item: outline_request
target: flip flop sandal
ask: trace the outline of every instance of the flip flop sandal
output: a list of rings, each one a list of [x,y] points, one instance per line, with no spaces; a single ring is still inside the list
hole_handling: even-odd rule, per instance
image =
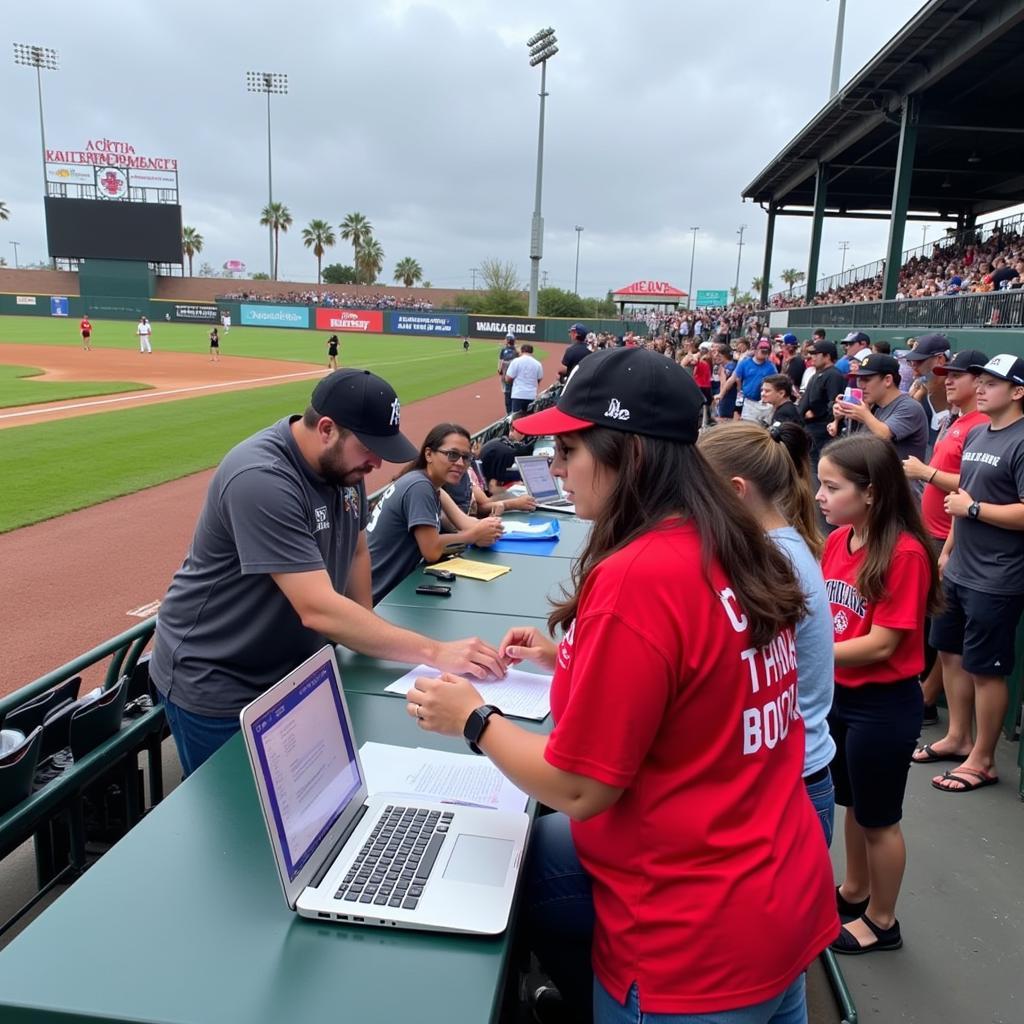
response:
[[[915,751],[911,758],[911,762],[915,764],[928,764],[942,762],[961,762],[966,759],[967,754],[958,754],[950,753],[944,754],[936,752],[931,744],[926,744]],[[926,755],[922,757],[917,756],[921,754]]]
[[[876,925],[866,914],[862,914],[860,918],[878,940],[869,946],[862,946],[854,935],[844,926],[841,930],[839,937],[831,944],[831,950],[835,953],[845,955],[861,955],[879,951],[893,951],[899,949],[903,946],[899,922],[895,921],[893,926],[887,929],[883,929]]]
[[[947,793],[960,793],[969,792],[998,783],[999,779],[997,776],[991,776],[977,770],[964,768],[958,768],[944,773],[941,778],[951,780],[959,785],[952,787],[947,787],[932,779],[932,786],[940,791]],[[978,780],[974,782],[963,778],[961,775],[968,775],[973,776]]]

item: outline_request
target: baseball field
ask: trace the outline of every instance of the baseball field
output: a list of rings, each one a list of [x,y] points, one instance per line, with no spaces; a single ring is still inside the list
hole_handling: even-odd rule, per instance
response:
[[[292,330],[237,327],[222,335],[220,362],[209,360],[208,326],[170,323],[154,323],[152,354],[140,354],[132,321],[95,321],[91,352],[83,352],[76,321],[0,316],[0,534],[213,467],[232,445],[282,416],[303,410],[317,377],[326,372],[326,334]],[[481,387],[494,391],[497,348],[493,342],[475,341],[465,353],[461,339],[373,335],[342,337],[339,365],[371,369],[390,380],[405,405],[481,380]]]

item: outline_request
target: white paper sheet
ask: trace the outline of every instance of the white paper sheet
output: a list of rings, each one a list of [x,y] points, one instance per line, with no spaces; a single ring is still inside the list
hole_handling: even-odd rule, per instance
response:
[[[367,780],[369,795],[385,793],[433,798],[445,803],[506,811],[523,812],[529,798],[501,774],[490,762],[470,754],[449,753],[422,748],[411,748],[367,742],[360,747],[360,757]]]
[[[507,716],[542,721],[550,712],[550,692],[551,676],[510,668],[505,679],[486,681],[470,679],[486,702],[495,705]],[[386,692],[405,696],[417,677],[425,676],[435,678],[441,675],[440,671],[425,665],[421,665],[412,669],[386,688]]]

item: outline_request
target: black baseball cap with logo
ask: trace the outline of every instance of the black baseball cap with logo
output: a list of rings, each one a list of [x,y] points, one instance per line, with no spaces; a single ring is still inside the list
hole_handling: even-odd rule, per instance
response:
[[[653,351],[639,348],[612,348],[598,351],[579,363],[570,376],[555,406],[516,420],[516,429],[532,436],[555,435],[585,430],[597,426],[678,442],[693,444],[698,439],[700,417],[704,402],[703,395],[691,376],[678,364]]]
[[[400,432],[400,403],[394,389],[383,379],[367,370],[339,369],[323,378],[312,392],[311,403],[315,410],[351,432],[372,452],[388,462],[401,463],[416,458],[418,449]]]
[[[838,360],[838,353],[837,348],[834,342],[822,339],[813,344],[810,351],[815,354],[821,354],[830,356],[834,360]]]
[[[856,372],[857,377],[892,374],[895,384],[900,382],[900,366],[898,361],[890,355],[872,352],[864,358]]]
[[[909,361],[913,362],[924,361],[935,356],[949,352],[951,345],[947,337],[939,332],[919,337],[916,346],[904,357]]]
[[[932,371],[936,377],[946,376],[950,372],[970,373],[975,376],[980,372],[974,367],[988,363],[988,356],[980,350],[963,350],[955,355],[948,364],[935,366]]]

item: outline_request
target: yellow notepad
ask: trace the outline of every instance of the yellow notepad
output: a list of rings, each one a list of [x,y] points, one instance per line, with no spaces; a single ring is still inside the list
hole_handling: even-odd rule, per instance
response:
[[[499,577],[511,571],[511,567],[480,562],[460,557],[437,563],[438,566],[459,576],[484,581],[489,581]]]

